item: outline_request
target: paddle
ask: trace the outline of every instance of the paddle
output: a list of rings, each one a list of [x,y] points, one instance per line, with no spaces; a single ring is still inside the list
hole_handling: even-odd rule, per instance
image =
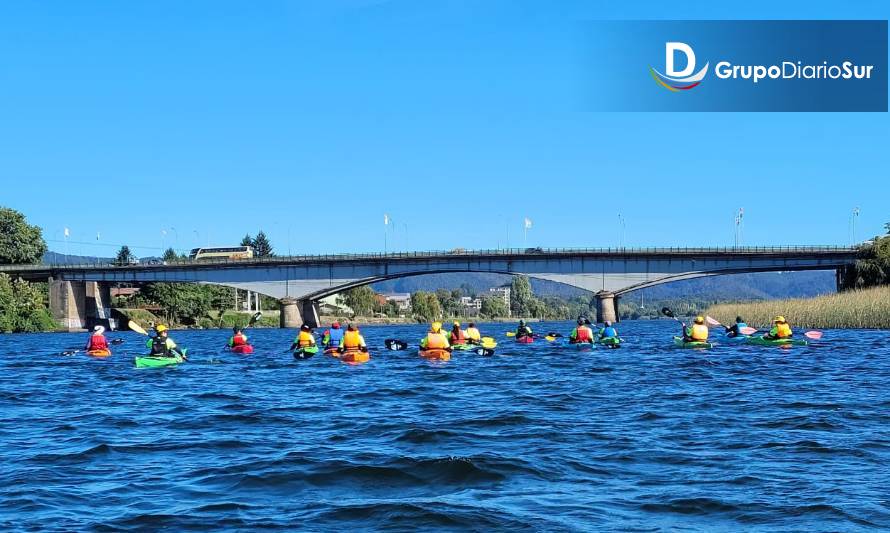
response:
[[[385,339],[384,343],[386,348],[393,351],[399,351],[404,350],[408,347],[408,343],[402,340],[389,338],[390,339]]]
[[[741,334],[746,335],[752,335],[757,332],[757,329],[752,327],[746,326],[739,330]],[[710,325],[724,327],[728,331],[730,330],[724,325],[715,319],[709,316],[706,316],[706,320]]]
[[[143,328],[137,323],[132,320],[128,321],[128,326],[130,330],[143,335],[150,336],[147,331]],[[177,348],[175,352],[173,352],[177,354],[183,358],[184,361],[188,359],[185,354],[185,351],[181,351]],[[156,338],[155,336],[151,338]]]
[[[475,353],[481,356],[490,356],[494,355],[494,348],[480,347],[474,350]]]
[[[804,333],[804,336],[811,339],[816,340],[818,340],[822,338],[824,332],[813,330]]]

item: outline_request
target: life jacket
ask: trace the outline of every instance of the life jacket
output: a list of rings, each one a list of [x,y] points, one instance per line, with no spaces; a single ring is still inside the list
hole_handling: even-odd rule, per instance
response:
[[[96,334],[90,336],[89,342],[87,350],[107,350],[108,346],[106,338],[102,335],[94,335]]]
[[[776,331],[775,338],[790,338],[793,334],[791,328],[787,323],[782,324],[776,324]]]
[[[343,348],[346,350],[356,350],[360,348],[362,344],[360,335],[358,331],[348,331],[343,333]]]
[[[155,337],[150,339],[151,345],[150,355],[155,356],[165,356],[169,355],[169,351],[168,344],[169,339],[165,339],[161,340],[160,337]]]
[[[575,331],[576,331],[576,335],[574,341],[577,343],[582,343],[586,342],[588,343],[592,341],[592,332],[589,327],[585,326],[578,326]]]
[[[516,337],[524,337],[533,335],[531,328],[527,326],[522,326],[517,329],[516,333]]]
[[[709,331],[707,326],[702,324],[693,324],[689,335],[693,340],[700,341],[705,341],[708,339]]]
[[[337,328],[329,330],[328,335],[328,341],[327,346],[339,346],[340,340],[344,338],[344,330]]]
[[[461,344],[465,341],[464,333],[459,327],[456,333],[453,329],[450,333],[449,339],[452,344]]]
[[[231,346],[241,346],[247,344],[247,337],[243,333],[235,335],[231,338]]]
[[[438,333],[428,332],[427,338],[426,349],[438,348],[440,349],[449,347],[449,344],[445,334],[440,332]]]
[[[300,331],[297,337],[297,343],[296,343],[298,347],[306,347],[315,344],[314,338],[312,334],[308,332],[304,331]]]
[[[478,329],[474,327],[469,327],[465,332],[467,340],[477,340],[477,341],[481,339],[481,335]]]
[[[617,331],[614,327],[611,326],[603,328],[601,335],[604,338],[613,338],[618,336],[618,332]]]

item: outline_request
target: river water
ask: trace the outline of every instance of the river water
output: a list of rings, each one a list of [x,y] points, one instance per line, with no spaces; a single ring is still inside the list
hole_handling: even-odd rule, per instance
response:
[[[109,334],[126,340],[107,361],[58,354],[83,343],[85,334],[1,335],[0,353],[0,529],[119,530],[478,530],[575,531],[597,529],[650,531],[659,529],[820,531],[890,529],[890,332],[828,330],[819,344],[791,349],[722,345],[708,351],[682,350],[671,346],[674,321],[621,322],[622,349],[585,352],[543,341],[521,347],[503,336],[509,325],[483,325],[482,330],[502,341],[494,357],[457,353],[449,363],[431,364],[410,351],[388,353],[380,348],[385,337],[417,342],[422,326],[381,326],[362,329],[373,353],[370,363],[354,367],[322,355],[297,363],[285,351],[294,333],[278,330],[251,330],[257,353],[241,357],[220,350],[226,331],[174,331],[172,337],[190,349],[191,360],[176,368],[135,370],[132,355],[142,352],[144,338],[132,333]],[[535,325],[536,331],[569,331],[569,323]]]

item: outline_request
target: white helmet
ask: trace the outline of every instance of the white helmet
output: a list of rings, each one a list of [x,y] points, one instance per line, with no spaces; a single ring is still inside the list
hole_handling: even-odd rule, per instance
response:
[[[106,329],[102,326],[100,325],[96,325],[93,330],[95,334],[103,334],[105,330]]]

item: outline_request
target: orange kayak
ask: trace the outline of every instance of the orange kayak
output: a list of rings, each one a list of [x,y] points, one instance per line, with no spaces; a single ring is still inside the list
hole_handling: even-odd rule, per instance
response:
[[[328,355],[335,357],[340,357],[340,354],[338,348],[334,347],[328,347],[330,348],[325,348],[323,354]]]
[[[348,363],[354,364],[358,364],[368,362],[370,358],[370,354],[368,352],[354,351],[347,351],[340,356],[341,361]]]
[[[111,351],[107,349],[98,349],[96,350],[89,350],[88,349],[87,354],[94,357],[107,357],[111,355]]]
[[[422,349],[418,351],[420,356],[428,359],[444,361],[449,361],[451,357],[451,353],[447,349],[439,348],[434,348],[430,349]]]

